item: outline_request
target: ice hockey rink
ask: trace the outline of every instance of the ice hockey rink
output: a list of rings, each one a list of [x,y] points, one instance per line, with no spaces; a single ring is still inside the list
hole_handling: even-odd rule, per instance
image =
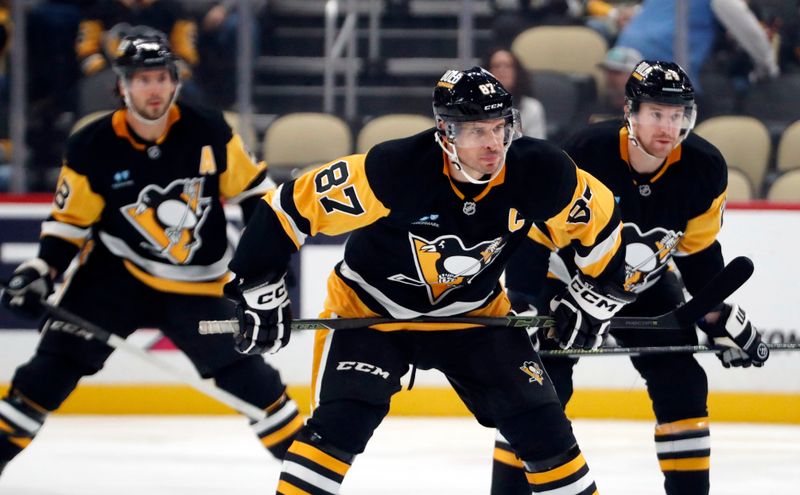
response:
[[[7,468],[0,480],[0,495],[200,495],[223,494],[250,495],[273,493],[281,465],[269,457],[252,436],[243,417],[229,416],[106,416],[59,415],[49,419],[35,442]],[[356,460],[341,490],[346,495],[488,494],[493,432],[466,418],[451,419],[389,418],[377,431],[366,452]],[[712,424],[712,494],[738,495],[791,494],[800,491],[800,427],[741,423]],[[637,495],[662,493],[661,478],[652,448],[652,424],[644,421],[601,421],[579,420],[573,425],[602,494]]]

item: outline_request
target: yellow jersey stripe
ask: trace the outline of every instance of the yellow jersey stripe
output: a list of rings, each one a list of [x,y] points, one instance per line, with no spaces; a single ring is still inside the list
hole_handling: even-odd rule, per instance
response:
[[[726,200],[727,190],[715,198],[707,211],[689,220],[687,224],[685,233],[678,245],[678,251],[682,254],[692,254],[703,250],[710,246],[715,240],[722,226],[722,216]]]

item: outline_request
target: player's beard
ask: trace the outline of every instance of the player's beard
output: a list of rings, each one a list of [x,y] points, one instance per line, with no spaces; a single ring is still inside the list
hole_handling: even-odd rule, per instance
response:
[[[164,116],[168,110],[169,106],[168,102],[171,102],[171,97],[165,100],[159,101],[157,106],[151,105],[147,102],[142,106],[134,104],[134,108],[137,113],[148,120],[157,120]]]

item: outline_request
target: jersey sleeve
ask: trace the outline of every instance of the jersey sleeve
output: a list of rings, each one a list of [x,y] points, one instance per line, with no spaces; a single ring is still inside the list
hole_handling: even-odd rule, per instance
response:
[[[365,155],[357,154],[338,159],[312,170],[264,195],[253,217],[247,225],[231,265],[233,271],[244,278],[284,271],[290,255],[304,244],[307,238],[318,234],[335,235],[343,234],[368,225],[389,214],[389,210],[376,195],[365,175]]]
[[[562,197],[558,204],[564,205],[556,214],[542,222],[535,222],[528,233],[528,237],[552,250],[557,250],[571,245],[575,251],[574,262],[583,274],[595,278],[620,275],[624,260],[624,249],[621,249],[621,224],[615,200],[610,190],[590,174],[572,164],[571,169],[576,179],[574,189],[562,191]]]
[[[267,175],[267,164],[263,162],[256,162],[253,156],[248,151],[240,135],[232,134],[226,145],[227,167],[220,177],[220,192],[222,196],[232,203],[239,203],[247,198],[263,196],[268,191],[275,188],[275,184]]]
[[[99,220],[105,205],[104,199],[93,190],[88,176],[74,169],[70,164],[70,157],[68,152],[61,169],[49,217],[42,224],[39,256],[60,273],[64,271],[69,263],[90,237],[92,225]]]
[[[727,164],[717,149],[710,144],[701,142],[698,146],[703,153],[698,153],[697,179],[689,186],[693,188],[691,194],[694,199],[693,210],[686,226],[684,234],[679,243],[674,259],[680,271],[687,290],[692,294],[701,288],[723,268],[724,264],[721,248],[717,238],[722,226],[727,196]]]

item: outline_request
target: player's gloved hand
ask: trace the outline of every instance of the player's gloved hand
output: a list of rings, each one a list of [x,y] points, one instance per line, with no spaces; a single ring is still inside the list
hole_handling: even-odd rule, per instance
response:
[[[720,317],[713,325],[703,320],[699,323],[700,328],[713,339],[714,344],[725,350],[717,355],[725,368],[734,367],[749,367],[753,365],[760,368],[769,357],[769,349],[766,344],[762,342],[761,335],[751,323],[745,311],[737,305],[723,304],[720,308]]]
[[[599,347],[607,334],[611,317],[622,309],[624,305],[633,300],[634,296],[621,290],[616,294],[608,294],[596,287],[593,283],[583,279],[578,273],[570,282],[563,293],[553,298],[550,304],[550,309],[556,320],[556,327],[548,333],[548,337],[555,337],[562,349],[595,349]]]
[[[225,295],[237,303],[237,316],[239,324],[239,330],[234,335],[235,346],[238,352],[245,354],[251,354],[274,353],[289,343],[290,338],[291,310],[288,294],[283,276],[273,277],[246,285],[239,280],[235,280],[225,285]]]
[[[43,259],[35,258],[24,262],[16,268],[12,276],[7,282],[0,298],[0,303],[13,312],[25,318],[36,318],[42,315],[44,309],[41,302],[53,292],[53,284],[50,274],[50,267]]]

